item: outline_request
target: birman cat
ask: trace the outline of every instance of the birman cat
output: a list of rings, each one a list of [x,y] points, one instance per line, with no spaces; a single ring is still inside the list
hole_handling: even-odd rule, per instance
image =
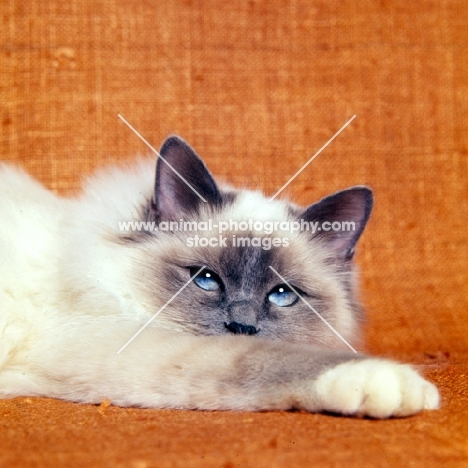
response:
[[[356,353],[363,315],[358,299],[353,254],[371,212],[373,195],[368,188],[359,186],[335,193],[305,208],[277,199],[270,201],[259,192],[220,187],[192,148],[177,136],[164,141],[157,164],[155,182],[153,161],[141,161],[132,168],[113,168],[88,179],[81,195],[73,199],[57,197],[16,167],[0,166],[0,397],[45,396],[79,402],[98,403],[106,399],[119,406],[216,410],[282,410],[295,409],[379,418],[406,416],[439,406],[438,390],[409,366]]]

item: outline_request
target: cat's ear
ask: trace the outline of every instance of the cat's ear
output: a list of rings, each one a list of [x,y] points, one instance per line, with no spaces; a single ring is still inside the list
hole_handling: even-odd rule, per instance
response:
[[[372,209],[373,201],[372,191],[366,187],[357,186],[331,195],[308,207],[300,218],[311,223],[315,223],[316,229],[314,237],[323,239],[330,247],[335,254],[336,258],[342,260],[350,260],[354,253],[354,248],[363,231],[368,220]]]
[[[203,162],[195,152],[184,140],[177,136],[171,136],[163,144],[160,150],[161,158],[158,159],[156,170],[156,180],[151,209],[148,217],[156,221],[177,220],[181,217],[188,216],[197,212],[200,204],[220,205],[222,198],[213,178]]]

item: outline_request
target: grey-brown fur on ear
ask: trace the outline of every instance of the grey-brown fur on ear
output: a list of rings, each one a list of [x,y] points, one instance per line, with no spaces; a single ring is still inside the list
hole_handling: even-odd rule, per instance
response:
[[[373,197],[372,192],[369,188],[362,186],[358,186],[337,192],[309,206],[301,216],[301,218],[310,222],[318,222],[319,229],[315,232],[314,237],[323,238],[332,248],[338,258],[347,260],[352,258],[354,252],[354,248],[362,233],[371,214],[373,203]],[[330,226],[337,222],[341,224],[342,229],[336,230],[334,229],[324,230],[324,222],[330,223]]]
[[[181,138],[177,136],[171,136],[165,140],[160,150],[161,157],[157,161],[155,188],[151,207],[149,213],[149,219],[154,221],[173,220],[196,213],[201,203],[208,203],[212,205],[221,205],[222,197],[214,180],[204,163],[192,148]]]

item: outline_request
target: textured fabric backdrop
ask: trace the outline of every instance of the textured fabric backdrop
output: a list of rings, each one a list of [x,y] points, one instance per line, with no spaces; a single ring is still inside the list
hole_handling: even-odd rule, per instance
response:
[[[354,114],[356,118],[282,194],[305,205],[331,192],[356,184],[367,184],[375,190],[375,211],[361,242],[357,259],[362,271],[362,297],[368,312],[367,348],[372,352],[423,362],[465,359],[468,349],[468,246],[467,239],[468,203],[468,3],[464,1],[414,1],[244,0],[231,2],[194,0],[176,1],[122,0],[17,1],[3,0],[0,5],[0,105],[1,119],[0,158],[23,166],[52,190],[65,195],[78,193],[81,177],[114,161],[131,160],[138,154],[150,154],[148,149],[118,118],[119,112],[157,148],[168,134],[179,133],[201,154],[214,174],[230,183],[274,193]],[[458,426],[466,429],[466,418]]]

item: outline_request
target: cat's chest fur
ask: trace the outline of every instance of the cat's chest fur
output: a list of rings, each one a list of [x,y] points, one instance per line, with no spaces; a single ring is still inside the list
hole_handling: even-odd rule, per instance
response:
[[[408,367],[355,354],[363,314],[356,293],[356,274],[352,259],[355,246],[369,217],[372,205],[371,191],[364,187],[352,187],[304,208],[280,200],[269,201],[261,193],[220,188],[197,155],[184,141],[174,136],[163,144],[154,182],[154,162],[143,161],[130,168],[111,169],[88,180],[81,195],[74,199],[57,198],[21,171],[4,165],[0,170],[0,395],[43,395],[93,403],[109,397],[114,404],[185,408],[240,409],[286,409],[294,407],[316,411],[327,410],[345,414],[366,414],[377,417],[409,414],[438,405],[437,390]]]

